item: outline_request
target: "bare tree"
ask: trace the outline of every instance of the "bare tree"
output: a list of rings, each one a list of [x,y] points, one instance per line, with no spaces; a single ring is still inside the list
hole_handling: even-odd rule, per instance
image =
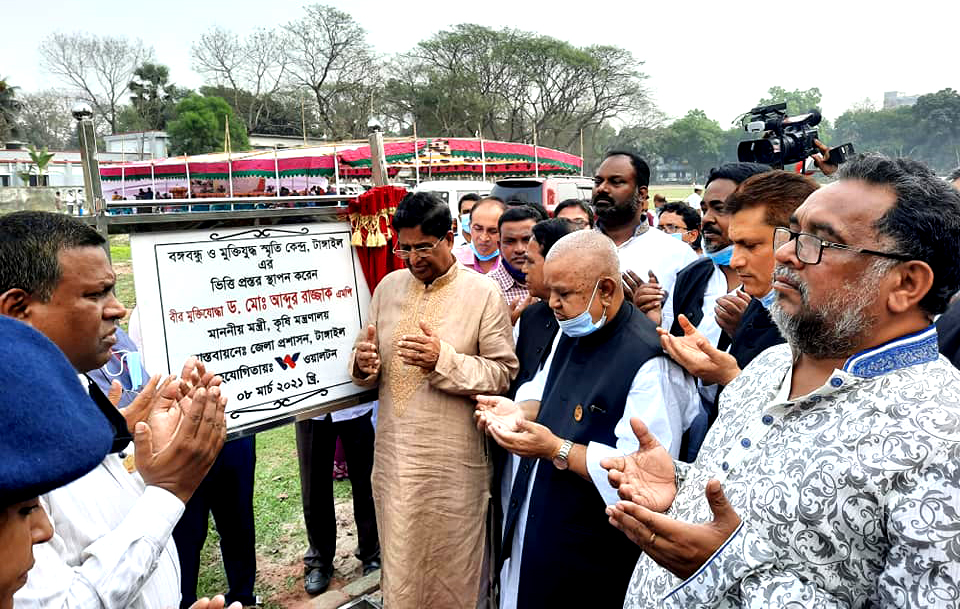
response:
[[[121,37],[101,36],[80,32],[71,34],[57,33],[51,34],[41,42],[39,49],[42,66],[92,105],[109,123],[112,131],[117,131],[117,118],[122,101],[134,72],[143,62],[153,60],[153,50],[138,39],[130,40]]]
[[[304,17],[285,26],[285,45],[290,73],[295,84],[309,89],[313,93],[327,137],[335,138],[348,136],[356,120],[348,120],[346,125],[337,119],[336,111],[349,101],[370,99],[369,90],[373,88],[377,69],[377,61],[363,29],[350,15],[329,6],[318,4],[306,7]],[[370,115],[372,108],[366,108],[365,112]]]
[[[19,129],[27,142],[38,147],[47,147],[52,150],[60,150],[77,147],[77,139],[75,123],[70,112],[73,101],[68,93],[53,89],[24,94],[20,97],[21,109],[18,117]]]
[[[208,84],[233,89],[233,106],[244,121],[248,130],[252,132],[270,103],[271,97],[280,91],[287,77],[287,56],[283,51],[283,37],[276,30],[258,29],[242,40],[234,33],[216,26],[201,36],[200,41],[192,46],[193,67],[208,79]]]

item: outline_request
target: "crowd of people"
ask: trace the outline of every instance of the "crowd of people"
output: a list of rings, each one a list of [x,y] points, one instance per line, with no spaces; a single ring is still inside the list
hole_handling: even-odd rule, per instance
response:
[[[951,607],[960,604],[960,533],[957,526],[960,466],[960,307],[949,305],[960,288],[960,172],[945,182],[917,162],[868,154],[846,162],[830,183],[752,163],[731,163],[712,170],[696,199],[648,203],[649,167],[637,154],[609,151],[596,171],[592,201],[563,200],[549,217],[543,206],[474,195],[461,198],[457,224],[446,203],[430,193],[409,193],[393,213],[394,252],[407,266],[380,281],[348,365],[354,384],[379,389],[378,411],[371,404],[296,424],[308,548],[304,558],[305,588],[314,595],[329,586],[336,541],[330,470],[338,436],[349,461],[363,572],[379,570],[386,608],[687,607]],[[112,293],[115,277],[98,232],[68,215],[21,211],[0,218],[0,382],[4,382],[0,534],[0,607],[215,607],[256,604],[251,503],[254,439],[226,443],[222,380],[191,357],[177,376],[147,376],[117,325],[127,312]],[[234,531],[222,546],[230,589],[225,597],[195,599],[198,561],[211,510],[218,526]],[[453,229],[458,226],[467,244],[455,249]]]

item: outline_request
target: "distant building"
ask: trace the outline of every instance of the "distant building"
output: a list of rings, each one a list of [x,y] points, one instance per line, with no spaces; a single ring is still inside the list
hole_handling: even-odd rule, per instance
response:
[[[169,138],[165,131],[154,130],[137,132],[121,133],[104,136],[105,152],[122,154],[125,160],[134,161],[167,158]]]
[[[884,93],[883,109],[890,109],[905,106],[913,106],[917,101],[919,95],[910,95],[897,91],[889,91]]]
[[[26,148],[16,148],[14,143],[8,141],[6,149],[0,149],[0,187],[20,186],[50,186],[83,187],[83,173],[79,151],[51,151],[54,155],[47,167],[42,179],[39,184],[35,166],[30,159],[29,152]],[[120,154],[99,152],[97,156],[100,162],[120,161]],[[20,174],[29,170],[31,174],[29,181],[25,182]]]
[[[656,165],[656,182],[665,184],[670,183],[678,183],[689,184],[694,181],[694,173],[690,166],[684,163],[666,161]]]

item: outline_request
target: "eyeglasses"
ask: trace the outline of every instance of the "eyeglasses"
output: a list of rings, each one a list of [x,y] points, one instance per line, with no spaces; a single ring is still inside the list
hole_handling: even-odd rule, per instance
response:
[[[899,253],[884,252],[854,247],[833,242],[825,241],[812,234],[794,231],[784,227],[777,227],[774,231],[774,247],[775,251],[788,242],[795,240],[795,252],[798,260],[802,263],[808,265],[815,265],[821,262],[823,248],[830,248],[883,257],[903,261],[913,260],[911,256]]]
[[[413,253],[417,254],[420,258],[428,255],[444,240],[440,237],[434,245],[418,247],[410,249],[403,249],[403,245],[392,251],[398,257],[405,260],[410,258]]]
[[[564,220],[577,227],[582,228],[589,226],[589,220],[582,218],[577,217],[577,218],[562,217],[560,219]]]
[[[662,224],[658,225],[659,230],[660,230],[668,234],[683,233],[691,232],[687,229],[685,227],[671,224]]]

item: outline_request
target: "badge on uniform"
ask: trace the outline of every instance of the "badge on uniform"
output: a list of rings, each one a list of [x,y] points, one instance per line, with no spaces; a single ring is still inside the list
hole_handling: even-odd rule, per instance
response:
[[[583,409],[582,405],[578,404],[575,408],[573,417],[576,422],[582,421],[583,413]]]

